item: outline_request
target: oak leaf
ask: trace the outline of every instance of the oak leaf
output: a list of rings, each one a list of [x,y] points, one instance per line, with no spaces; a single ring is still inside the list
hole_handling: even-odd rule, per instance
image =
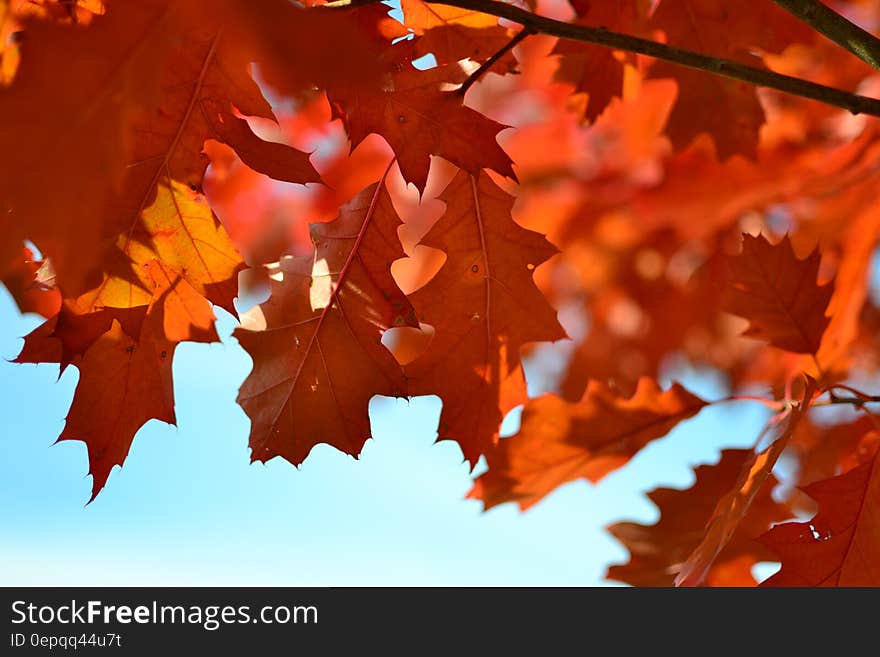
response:
[[[418,38],[415,45],[415,53],[418,58],[432,53],[439,65],[450,64],[466,58],[481,62],[486,61],[509,42],[514,32],[509,28],[499,25],[498,18],[481,12],[417,0],[401,0],[401,7],[404,17],[404,23]],[[510,68],[515,61],[509,54],[506,59],[496,63],[496,67]]]
[[[53,263],[61,290],[76,294],[99,282],[98,265],[106,224],[105,210],[116,198],[134,148],[134,125],[141,115],[154,106],[158,96],[159,82],[172,46],[172,15],[165,0],[146,0],[142,2],[115,3],[105,15],[96,17],[87,28],[36,20],[24,23],[28,37],[21,46],[21,62],[10,86],[0,88],[0,149],[7,154],[0,166],[1,262],[27,238],[32,240]]]
[[[669,44],[763,68],[762,60],[755,50],[778,53],[793,43],[809,43],[816,37],[811,29],[771,2],[754,3],[746,9],[733,6],[723,0],[661,0],[650,20],[650,26],[664,31]],[[741,82],[660,61],[652,65],[650,77],[672,77],[678,82],[679,94],[668,121],[666,131],[676,149],[684,149],[699,133],[706,132],[713,137],[720,160],[738,153],[755,158],[760,131],[766,117],[754,87]]]
[[[443,402],[437,438],[457,441],[471,466],[497,439],[502,416],[527,398],[519,349],[528,342],[557,340],[566,337],[551,306],[533,282],[533,269],[556,254],[556,249],[541,235],[518,226],[511,217],[513,199],[482,172],[477,176],[460,170],[439,197],[447,206],[444,214],[420,243],[443,251],[448,258],[434,278],[409,297],[420,322],[432,325],[436,333],[426,352],[405,368],[411,395],[438,395]]]
[[[556,79],[574,84],[576,93],[585,93],[589,96],[583,113],[587,121],[594,121],[615,97],[622,97],[624,80],[624,68],[627,63],[634,65],[635,59],[632,55],[624,56],[609,48],[560,39],[552,53],[561,57]],[[647,13],[647,3],[643,0],[627,0],[613,3],[593,0],[577,0],[571,3],[576,13],[575,23],[595,28],[599,27],[618,32],[636,34],[642,31],[642,24]]]
[[[381,84],[371,88],[349,87],[331,89],[328,96],[334,106],[334,112],[344,121],[353,146],[359,145],[370,133],[379,134],[390,144],[397,156],[400,170],[405,180],[423,191],[427,182],[431,155],[440,156],[475,175],[485,167],[508,177],[515,178],[511,160],[498,143],[495,137],[505,126],[464,105],[464,99],[458,90],[468,76],[467,68],[459,64],[452,64],[421,71],[412,66],[412,45],[401,41],[387,54],[389,71]]]
[[[570,403],[551,393],[528,401],[523,411],[520,430],[514,436],[500,440],[486,455],[488,470],[477,479],[468,497],[481,499],[486,509],[505,502],[516,501],[523,511],[532,506],[560,485],[583,478],[595,482],[624,465],[639,451],[652,441],[664,436],[680,422],[693,416],[707,403],[677,384],[664,391],[652,380],[643,378],[632,397],[627,398],[600,382],[591,381],[580,402]]]
[[[93,477],[91,502],[103,488],[113,467],[122,466],[137,431],[149,420],[156,419],[173,425],[175,420],[172,376],[172,361],[177,342],[167,337],[168,323],[172,322],[176,331],[186,334],[186,339],[209,342],[218,340],[213,327],[214,316],[209,303],[179,279],[171,280],[156,270],[153,300],[149,306],[128,310],[140,320],[131,322],[129,334],[116,319],[110,318],[110,327],[92,341],[76,363],[80,376],[65,426],[58,440],[80,440],[86,443],[90,465],[89,473]],[[183,302],[188,308],[187,316],[192,323],[192,330],[184,329],[176,307]]]
[[[417,326],[412,308],[390,274],[391,262],[405,256],[396,234],[399,221],[383,182],[370,186],[341,208],[338,218],[328,224],[312,224],[313,255],[284,258],[272,280],[270,297],[234,335],[253,359],[253,370],[242,385],[237,400],[251,419],[250,443],[253,461],[265,461],[279,455],[298,466],[317,443],[327,443],[356,457],[371,434],[367,406],[374,395],[406,396],[404,372],[381,341],[384,331],[394,326]]]
[[[675,586],[698,586],[704,583],[716,561],[732,539],[755,502],[760,497],[778,459],[791,440],[793,434],[808,411],[817,392],[815,380],[807,379],[800,402],[773,417],[760,436],[759,441],[768,437],[771,441],[765,448],[754,452],[744,464],[733,487],[717,501],[715,508],[706,524],[703,537],[681,566],[675,579]]]
[[[26,247],[22,247],[18,254],[5,263],[0,262],[0,279],[12,296],[21,312],[34,312],[45,317],[50,317],[56,314],[60,308],[61,299],[59,291],[55,288],[51,281],[43,282],[39,280],[39,273],[45,265],[44,261],[35,260],[32,250]]]
[[[787,236],[775,246],[762,236],[744,235],[742,254],[729,259],[730,275],[725,310],[750,320],[750,325],[744,335],[767,341],[771,345],[796,353],[815,354],[819,349],[823,334],[830,321],[825,314],[834,289],[833,283],[818,284],[816,280],[821,257],[817,248],[804,260],[797,259]]]
[[[816,482],[804,488],[805,492],[819,504],[819,511],[812,520],[800,523],[787,523],[775,526],[759,539],[781,558],[781,570],[761,585],[769,586],[880,586],[880,454],[875,454],[871,460],[841,475]]]
[[[794,435],[785,456],[790,456],[794,460],[796,481],[800,487],[844,473],[865,462],[873,456],[873,451],[880,440],[880,434],[869,417],[861,417],[850,422],[828,425],[823,425],[809,421],[802,421]]]
[[[705,526],[712,515],[716,501],[734,485],[744,464],[753,456],[750,450],[722,450],[720,459],[715,465],[702,465],[694,469],[695,483],[686,490],[658,488],[647,494],[661,512],[659,520],[650,526],[629,522],[616,523],[607,530],[629,550],[631,556],[626,564],[610,566],[606,578],[638,586],[672,586],[677,568],[688,556],[701,540]],[[775,501],[771,494],[777,482],[771,474],[760,490],[747,514],[715,561],[706,578],[709,586],[753,586],[755,582],[750,569],[756,562],[769,560],[769,551],[754,540],[775,522],[786,520],[794,514],[788,507]]]

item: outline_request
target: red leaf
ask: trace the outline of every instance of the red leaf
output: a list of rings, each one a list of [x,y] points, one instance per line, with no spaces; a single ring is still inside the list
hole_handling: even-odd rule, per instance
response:
[[[511,178],[515,178],[511,159],[496,142],[496,136],[505,126],[464,105],[463,97],[456,91],[467,77],[466,69],[456,64],[420,71],[411,65],[408,43],[400,43],[390,64],[392,71],[382,85],[367,89],[351,88],[336,88],[327,95],[346,125],[354,147],[371,133],[379,134],[390,144],[396,154],[403,178],[423,191],[426,185],[431,155],[440,156],[475,175],[484,167]]]
[[[18,156],[3,158],[0,170],[0,261],[5,260],[10,248],[20,250],[23,239],[31,239],[53,263],[61,290],[78,293],[99,282],[99,259],[107,225],[106,208],[115,198],[134,148],[132,129],[141,112],[156,106],[160,82],[171,47],[172,20],[168,2],[161,0],[114,3],[106,15],[96,17],[87,28],[43,21],[26,23],[27,38],[23,44],[21,64],[11,85],[0,89],[0,151]]]
[[[819,504],[819,511],[811,521],[800,523],[787,523],[776,526],[759,539],[778,555],[782,563],[781,570],[762,585],[769,586],[880,586],[880,452],[869,461],[841,475],[814,483],[804,488],[805,492]]]
[[[660,488],[650,492],[648,496],[660,510],[660,520],[651,526],[627,522],[613,524],[608,529],[632,554],[626,564],[610,566],[607,578],[638,586],[672,586],[677,569],[699,543],[705,526],[711,517],[717,500],[734,485],[742,468],[753,456],[751,450],[723,450],[718,464],[698,466],[695,470],[696,481],[690,488],[683,490]],[[755,584],[750,568],[757,562],[769,559],[768,551],[753,539],[762,533],[773,523],[790,518],[793,514],[787,506],[774,501],[771,494],[777,482],[771,474],[758,493],[747,514],[713,564],[706,577],[709,586],[751,586]]]
[[[593,122],[605,109],[614,97],[622,97],[624,78],[624,67],[627,62],[634,64],[635,60],[631,55],[623,57],[611,49],[568,40],[559,40],[552,53],[561,56],[559,68],[556,75],[557,79],[575,84],[575,92],[586,93],[589,97],[585,109],[585,119]],[[612,31],[634,34],[641,32],[647,8],[645,0],[625,0],[621,2],[607,2],[601,0],[597,2],[584,1],[571,3],[577,12],[576,24],[592,27],[603,27]]]
[[[427,351],[406,368],[412,395],[438,394],[443,402],[437,439],[457,440],[467,461],[473,466],[481,454],[496,441],[502,416],[527,398],[519,351],[526,342],[565,338],[555,312],[532,281],[533,269],[557,253],[555,248],[540,234],[520,228],[511,218],[512,198],[495,185],[485,172],[476,177],[460,170],[439,198],[447,203],[446,212],[420,244],[443,250],[448,258],[434,279],[409,297],[421,322],[433,325],[436,334]]]
[[[430,4],[421,0],[401,0],[404,22],[419,37],[415,44],[416,57],[432,54],[439,65],[450,64],[466,58],[483,63],[510,41],[513,32],[510,28],[499,25],[497,17],[475,11],[438,4]],[[516,60],[508,53],[506,67],[510,68]],[[501,67],[505,62],[498,62],[495,67]]]
[[[823,334],[830,321],[825,314],[834,289],[832,282],[819,286],[816,281],[821,256],[816,248],[804,261],[797,258],[787,235],[779,244],[773,245],[762,236],[744,235],[742,254],[729,260],[730,274],[725,310],[750,320],[750,325],[744,335],[764,340],[777,347],[797,353],[816,353],[820,346]]]
[[[811,29],[771,2],[752,3],[747,8],[730,5],[726,0],[661,0],[651,20],[651,25],[664,31],[670,44],[710,55],[736,60],[753,66],[762,67],[761,59],[753,53],[756,49],[776,53],[793,43],[813,41],[815,34]],[[652,66],[651,77],[671,77],[677,81],[679,88],[678,98],[669,118],[667,132],[677,150],[684,148],[701,132],[708,132],[714,140],[719,158],[726,159],[738,153],[755,158],[760,128],[765,123],[765,116],[754,86],[661,61]]]
[[[411,306],[390,275],[391,262],[405,256],[397,237],[398,220],[383,182],[368,187],[341,209],[338,218],[329,224],[312,224],[312,238],[316,248],[312,256],[284,258],[272,284],[272,295],[251,318],[252,328],[237,328],[234,335],[253,358],[254,368],[242,385],[237,400],[252,421],[250,440],[253,461],[266,461],[279,455],[298,466],[317,443],[327,443],[355,457],[370,436],[368,404],[373,395],[403,396],[407,393],[402,369],[380,341],[386,328],[416,324]]]
[[[60,308],[61,299],[59,291],[53,286],[47,286],[38,281],[38,275],[45,262],[34,260],[30,249],[22,247],[21,251],[11,260],[5,263],[0,263],[0,281],[6,286],[19,308],[20,312],[34,312],[49,318],[57,313]]]
[[[735,485],[718,502],[706,525],[702,539],[683,564],[675,580],[676,586],[698,586],[704,583],[714,563],[732,539],[755,501],[761,494],[780,455],[787,445],[793,433],[808,410],[816,392],[815,381],[809,379],[805,388],[802,400],[798,405],[771,419],[761,438],[776,431],[775,439],[763,450],[754,454],[744,463]]]
[[[130,335],[116,319],[111,319],[109,329],[92,342],[76,365],[81,374],[64,428],[58,440],[80,440],[86,443],[93,482],[91,502],[103,488],[113,467],[122,466],[137,431],[152,418],[175,424],[172,372],[172,361],[177,342],[168,339],[165,334],[167,314],[174,308],[174,296],[179,294],[164,279],[156,288],[155,296],[142,321],[138,335]],[[200,324],[208,323],[211,328],[202,336],[205,341],[217,340],[213,328],[213,314],[206,301],[192,292],[191,296],[204,305],[196,315]]]
[[[599,382],[591,382],[579,403],[570,403],[554,395],[545,395],[529,401],[523,411],[521,427],[516,435],[502,440],[486,454],[488,470],[477,479],[467,497],[482,499],[486,509],[505,502],[516,501],[522,510],[531,507],[560,485],[583,478],[596,482],[612,471],[623,466],[648,443],[664,436],[680,422],[698,413],[707,403],[677,384],[663,392],[652,379],[641,379],[635,394],[629,399]]]

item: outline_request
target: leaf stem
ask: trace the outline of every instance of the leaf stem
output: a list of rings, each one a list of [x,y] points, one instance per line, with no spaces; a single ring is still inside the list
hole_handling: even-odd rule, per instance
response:
[[[464,96],[469,88],[486,72],[508,53],[528,36],[535,33],[529,26],[524,26],[517,34],[512,37],[508,43],[503,46],[466,79],[457,92],[460,96]]]
[[[869,395],[849,386],[841,384],[836,384],[823,391],[828,393],[828,400],[814,403],[814,406],[847,405],[852,405],[860,409],[866,404],[871,403],[880,403],[880,395]],[[841,396],[836,393],[835,390],[843,390],[852,394],[849,396]]]
[[[775,412],[782,412],[785,408],[785,402],[756,395],[732,395],[710,402],[712,404],[727,403],[744,401],[748,401],[760,403]]]
[[[772,0],[778,5],[783,8],[814,29],[875,68],[880,69],[880,39],[863,29],[832,9],[817,0]]]

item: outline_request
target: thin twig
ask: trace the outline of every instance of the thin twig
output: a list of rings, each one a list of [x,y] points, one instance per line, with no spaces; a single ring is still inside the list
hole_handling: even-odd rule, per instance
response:
[[[852,405],[858,408],[862,408],[865,404],[874,403],[880,403],[880,395],[869,395],[849,386],[840,384],[836,384],[823,391],[828,393],[828,400],[814,403],[813,406],[846,405]],[[850,396],[840,396],[834,390],[844,390],[852,394]]]
[[[856,396],[864,400],[868,400],[872,397],[866,393],[851,386],[843,384],[835,384],[831,386],[830,385],[830,389],[840,390],[844,390],[851,393]]]
[[[468,77],[458,90],[459,95],[464,96],[469,88],[486,72],[492,68],[496,63],[528,36],[535,33],[530,27],[524,26],[517,34],[513,36],[507,44],[501,48]]]
[[[745,401],[760,403],[776,413],[783,411],[786,406],[786,402],[779,400],[775,400],[756,395],[732,395],[713,401],[711,404],[738,402]]]
[[[807,98],[845,109],[854,114],[880,115],[880,100],[762,69],[751,67],[732,60],[714,57],[626,34],[614,32],[601,27],[591,27],[564,22],[538,15],[506,3],[493,0],[425,0],[430,4],[441,4],[479,12],[504,18],[529,28],[538,33],[645,55],[686,67],[703,71],[720,76],[778,90],[797,96]],[[337,0],[323,7],[338,8],[347,8],[375,3],[379,0]]]
[[[880,39],[850,21],[818,0],[772,0],[778,5],[783,8],[814,29],[875,68],[880,68]]]

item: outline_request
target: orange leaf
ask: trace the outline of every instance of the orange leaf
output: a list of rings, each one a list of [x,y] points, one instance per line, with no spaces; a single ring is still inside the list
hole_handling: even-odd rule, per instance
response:
[[[184,340],[210,342],[218,340],[211,305],[179,276],[172,279],[157,261],[152,261],[147,268],[153,284],[153,295],[148,306],[128,308],[110,308],[83,314],[76,313],[67,305],[25,338],[25,344],[16,362],[60,362],[62,370],[72,362],[80,371],[80,376],[64,429],[58,440],[81,440],[87,444],[93,484],[91,500],[102,490],[114,465],[122,466],[137,430],[152,418],[175,423],[172,380],[171,376],[173,355],[178,342]]]
[[[747,8],[731,6],[726,0],[661,0],[651,20],[651,26],[663,30],[670,44],[715,56],[732,59],[754,66],[763,67],[761,59],[753,53],[756,49],[776,53],[793,43],[812,41],[815,35],[811,29],[771,2],[752,3]],[[726,159],[738,153],[755,158],[760,128],[765,123],[765,115],[753,85],[660,61],[651,68],[650,77],[669,77],[677,79],[679,94],[668,121],[667,132],[677,150],[684,148],[701,132],[708,132],[714,140],[719,158]]]
[[[794,431],[808,410],[816,392],[815,380],[808,379],[802,400],[797,406],[773,418],[762,435],[776,431],[778,436],[763,450],[754,454],[744,463],[739,476],[733,488],[719,500],[707,524],[702,539],[683,564],[675,580],[676,586],[699,586],[705,581],[714,563],[733,537],[755,500],[759,498],[781,453],[788,444]]]
[[[420,244],[444,251],[448,258],[435,277],[409,297],[421,322],[433,325],[436,334],[426,352],[406,368],[411,395],[439,395],[443,402],[437,439],[457,440],[471,466],[488,447],[496,442],[502,416],[527,398],[520,360],[520,348],[527,342],[556,340],[566,337],[554,310],[532,281],[533,269],[554,255],[556,250],[542,235],[519,227],[510,216],[513,199],[492,182],[486,173],[475,176],[460,170],[439,198],[448,204],[445,213]]]
[[[401,24],[388,16],[389,7],[378,2],[356,7],[338,7],[329,10],[321,7],[303,7],[286,0],[225,0],[219,9],[227,11],[232,31],[259,66],[261,77],[273,88],[285,95],[298,96],[312,92],[315,87],[325,90],[338,87],[353,90],[380,85],[387,68],[382,56],[392,41],[409,33]],[[217,3],[206,0],[210,8],[217,9]]]
[[[53,263],[61,290],[78,293],[99,281],[97,269],[102,239],[109,223],[104,211],[115,199],[134,149],[134,125],[143,112],[156,105],[158,86],[171,48],[172,18],[166,0],[147,0],[115,3],[105,16],[98,16],[86,27],[38,21],[25,23],[28,37],[21,46],[21,64],[11,85],[0,89],[0,151],[6,154],[0,165],[0,261],[10,245],[19,250],[23,239],[30,238]]]
[[[794,434],[786,454],[794,458],[797,466],[796,481],[800,487],[844,473],[865,462],[873,456],[873,450],[880,441],[880,434],[870,418],[863,416],[853,421],[828,426],[806,421],[802,421]]]
[[[19,308],[21,312],[34,312],[46,317],[50,317],[59,311],[61,299],[58,290],[53,287],[43,285],[37,280],[39,272],[44,263],[33,259],[33,254],[30,249],[23,247],[15,258],[5,263],[0,263],[0,281],[6,286]]]
[[[391,326],[417,325],[411,306],[390,275],[391,262],[405,256],[397,236],[398,219],[382,181],[367,188],[341,209],[338,218],[331,223],[311,225],[314,255],[284,258],[272,282],[272,295],[249,319],[252,328],[237,328],[234,335],[253,358],[254,368],[242,385],[237,400],[252,421],[250,440],[252,460],[265,461],[279,455],[296,465],[304,460],[314,445],[323,442],[356,456],[370,435],[368,404],[373,395],[403,396],[407,393],[402,369],[381,342],[382,333]]]
[[[825,314],[835,286],[831,283],[819,286],[816,281],[821,256],[816,248],[804,261],[797,259],[787,235],[779,244],[773,245],[762,236],[743,235],[743,253],[729,260],[730,278],[725,310],[750,320],[750,325],[744,335],[767,341],[772,345],[792,352],[816,354],[829,321]]]
[[[401,6],[404,16],[404,24],[412,29],[418,38],[415,44],[415,53],[417,57],[433,54],[437,63],[441,65],[453,63],[466,58],[481,62],[485,61],[508,43],[513,33],[512,29],[499,25],[497,17],[466,9],[438,4],[430,4],[420,0],[401,0]],[[514,62],[512,55],[507,55],[508,66]]]
[[[782,569],[762,585],[771,586],[880,586],[880,452],[868,462],[841,475],[814,483],[803,490],[819,504],[819,511],[811,521],[800,523],[787,523],[776,526],[759,539],[780,557]]]
[[[105,485],[113,466],[122,466],[137,431],[149,420],[157,419],[171,424],[175,423],[172,375],[172,360],[176,344],[165,337],[163,326],[166,304],[170,288],[161,288],[141,323],[140,334],[134,337],[125,332],[119,322],[112,318],[109,329],[93,342],[76,365],[80,371],[80,377],[64,428],[58,440],[80,440],[86,443],[93,482],[91,502]]]
[[[716,501],[734,485],[743,466],[753,455],[751,450],[722,450],[720,461],[713,465],[703,465],[694,469],[696,481],[690,488],[683,490],[660,488],[650,492],[648,496],[660,510],[660,521],[650,526],[627,522],[613,524],[608,529],[632,554],[626,564],[610,566],[606,578],[638,586],[672,586],[676,569],[699,543],[705,526],[712,515]],[[771,474],[756,497],[749,511],[713,564],[706,577],[708,585],[725,586],[751,586],[755,584],[750,568],[756,563],[769,558],[767,550],[753,540],[773,523],[790,518],[793,514],[788,507],[774,501],[771,494],[777,482]]]
[[[22,66],[11,87],[0,91],[0,111],[9,118],[0,134],[0,144],[12,151],[37,154],[38,162],[17,161],[3,179],[7,187],[0,186],[0,200],[8,209],[17,233],[22,230],[51,258],[60,289],[68,296],[78,296],[97,286],[89,302],[94,306],[130,307],[150,303],[149,282],[140,269],[155,257],[176,268],[194,288],[231,312],[239,258],[199,193],[208,161],[202,152],[205,140],[218,139],[231,145],[251,167],[288,182],[312,182],[320,180],[305,153],[257,138],[237,113],[273,119],[272,110],[249,73],[250,57],[236,32],[224,32],[223,11],[215,17],[208,2],[170,3],[153,0],[142,3],[112,3],[107,15],[96,17],[87,27],[29,24],[27,41]],[[78,67],[70,68],[70,52],[90,53],[89,57],[75,57]],[[64,68],[64,86],[53,72]]]
[[[580,403],[570,403],[554,395],[545,395],[529,401],[523,411],[521,427],[516,435],[502,440],[486,454],[488,470],[478,478],[468,497],[482,499],[486,509],[505,502],[516,501],[522,510],[528,509],[560,485],[583,478],[596,482],[612,471],[623,466],[648,443],[664,436],[680,422],[698,413],[707,403],[677,384],[663,392],[652,379],[642,378],[633,397],[627,398],[599,382],[591,381]]]
[[[589,96],[585,109],[585,119],[593,122],[605,109],[614,97],[622,97],[624,81],[624,67],[626,62],[634,63],[634,56],[621,57],[612,49],[561,39],[551,54],[560,55],[560,64],[555,78],[574,84],[576,92],[585,93]],[[603,27],[609,30],[631,34],[638,34],[647,9],[645,0],[627,0],[613,3],[601,1],[577,0],[571,3],[578,15],[575,23],[591,27]]]
[[[379,134],[390,144],[396,154],[403,178],[423,191],[426,186],[431,154],[439,156],[476,175],[484,167],[511,178],[515,178],[511,159],[496,142],[496,136],[505,126],[464,105],[462,96],[455,91],[467,77],[466,69],[456,64],[420,71],[411,64],[410,44],[402,41],[389,56],[394,65],[383,85],[367,89],[338,88],[328,94],[336,112],[344,121],[354,147],[371,133]]]

